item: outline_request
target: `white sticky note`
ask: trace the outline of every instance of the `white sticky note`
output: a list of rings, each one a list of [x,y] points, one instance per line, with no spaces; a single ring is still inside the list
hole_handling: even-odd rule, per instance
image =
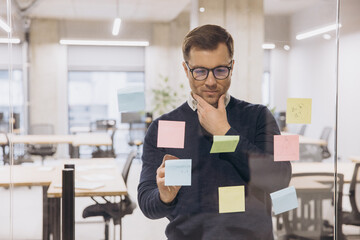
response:
[[[295,187],[291,186],[290,187],[274,192],[270,194],[272,200],[273,210],[275,214],[276,215],[294,209],[298,207],[298,202]]]
[[[191,186],[191,172],[192,160],[190,159],[176,159],[172,160],[166,160],[165,163],[165,186]]]

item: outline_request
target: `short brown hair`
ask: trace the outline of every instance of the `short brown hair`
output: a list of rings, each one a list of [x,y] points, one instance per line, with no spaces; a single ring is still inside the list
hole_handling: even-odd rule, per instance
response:
[[[230,58],[233,59],[234,46],[233,39],[230,33],[225,29],[217,25],[213,25],[207,24],[208,25],[199,26],[192,30],[185,36],[182,47],[184,61],[188,61],[191,48],[197,48],[201,50],[215,50],[218,46],[219,43],[225,43],[228,49]]]

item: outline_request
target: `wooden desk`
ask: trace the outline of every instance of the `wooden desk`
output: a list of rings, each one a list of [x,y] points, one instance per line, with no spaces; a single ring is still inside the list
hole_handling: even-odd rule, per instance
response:
[[[326,146],[328,144],[327,141],[321,139],[311,138],[299,135],[299,144],[308,144],[315,145]],[[298,135],[296,134],[295,134],[287,132],[281,132],[281,135]]]
[[[349,159],[354,163],[360,163],[360,156],[350,156]]]
[[[297,173],[316,172],[334,172],[334,163],[311,162],[295,162],[295,161],[291,163],[292,165],[292,173]],[[344,174],[344,183],[350,183],[352,178],[352,176],[354,169],[355,164],[351,162],[338,162],[337,166],[338,168],[338,173]]]
[[[114,159],[110,158],[97,158],[95,159],[75,159],[63,161],[63,164],[56,169],[56,173],[52,180],[51,184],[48,190],[48,198],[60,198],[62,193],[62,187],[61,189],[62,179],[62,170],[64,164],[75,164],[75,181],[82,182],[94,183],[99,182],[103,184],[103,186],[95,189],[79,189],[75,188],[75,197],[105,196],[119,196],[127,194],[127,188],[117,167]],[[88,180],[92,178],[95,180]]]
[[[110,158],[98,158],[94,159],[75,159],[63,161],[62,165],[57,168],[51,184],[48,190],[47,195],[49,201],[50,215],[49,227],[53,235],[53,240],[60,240],[60,225],[61,219],[60,211],[62,190],[61,186],[62,182],[62,174],[63,164],[76,164],[75,165],[75,187],[78,181],[92,183],[100,182],[103,186],[93,189],[75,189],[75,197],[84,197],[107,196],[121,196],[127,194],[127,189],[123,179],[117,167],[114,159]],[[99,178],[95,182],[88,178]]]
[[[48,239],[49,233],[49,227],[48,223],[49,215],[49,205],[47,197],[47,191],[55,172],[55,167],[33,166],[26,166],[18,165],[10,166],[0,166],[0,187],[10,187],[11,185],[16,187],[23,186],[42,186],[43,204],[43,226],[42,231],[43,239]]]
[[[79,158],[79,147],[83,145],[96,146],[112,146],[112,140],[110,136],[106,133],[85,133],[83,134],[71,135],[67,134],[61,135],[19,135],[9,134],[7,135],[9,139],[10,143],[17,144],[69,144],[69,151],[72,158]],[[4,145],[8,144],[8,142],[5,134],[0,134],[0,145]]]
[[[127,188],[117,167],[114,159],[96,158],[98,159],[83,159],[61,160],[62,164],[56,167],[36,166],[26,166],[20,165],[8,166],[0,166],[0,187],[8,187],[11,185],[16,187],[21,186],[43,186],[43,239],[49,239],[50,233],[53,233],[53,240],[60,239],[60,212],[61,188],[55,187],[57,185],[61,185],[61,176],[63,164],[68,163],[74,163],[76,171],[75,174],[77,180],[84,181],[90,181],[83,178],[86,177],[93,177],[97,175],[106,176],[104,180],[97,180],[102,182],[104,186],[93,190],[75,189],[75,196],[78,197],[103,196],[121,196],[127,194]]]

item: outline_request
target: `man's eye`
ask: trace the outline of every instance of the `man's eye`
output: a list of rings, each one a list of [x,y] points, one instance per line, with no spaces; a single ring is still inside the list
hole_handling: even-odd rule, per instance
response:
[[[205,69],[197,68],[199,69],[194,69],[194,73],[198,75],[203,75],[207,73],[207,70]]]

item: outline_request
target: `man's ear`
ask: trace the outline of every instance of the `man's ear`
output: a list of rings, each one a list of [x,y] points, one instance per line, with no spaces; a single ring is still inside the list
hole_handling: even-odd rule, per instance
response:
[[[230,77],[232,77],[233,69],[234,71],[235,60],[232,60],[232,68]]]
[[[189,78],[189,74],[188,76],[189,72],[185,62],[183,62],[182,65],[185,73],[187,77],[188,78]]]

